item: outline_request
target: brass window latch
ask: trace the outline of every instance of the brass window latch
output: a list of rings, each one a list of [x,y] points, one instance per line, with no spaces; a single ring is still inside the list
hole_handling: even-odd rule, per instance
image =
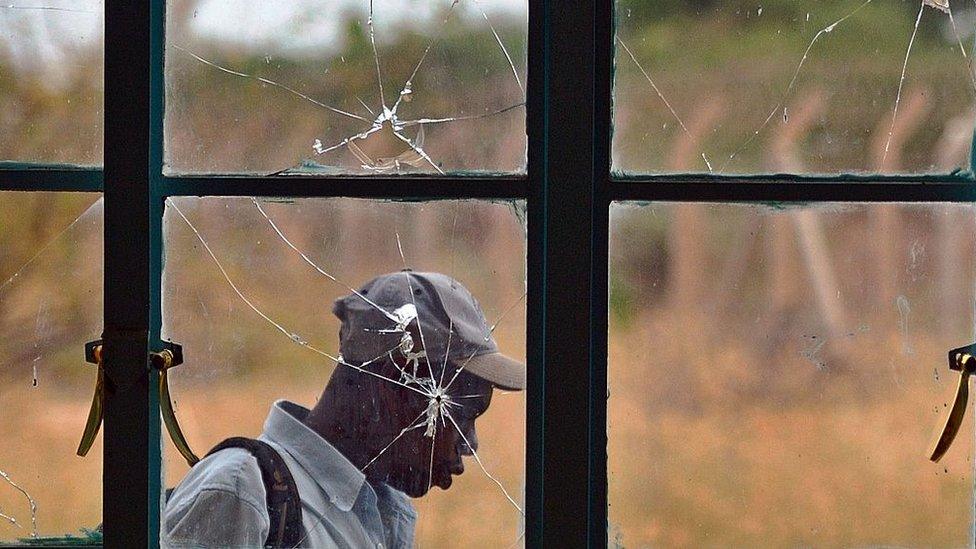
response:
[[[976,370],[976,344],[951,350],[948,354],[949,369],[960,373],[959,381],[954,400],[950,408],[944,424],[929,453],[929,459],[934,462],[938,462],[946,453],[959,431],[965,415],[969,394],[969,378]]]
[[[79,446],[76,453],[80,456],[85,457],[92,446],[103,421],[104,389],[103,346],[103,340],[95,340],[85,344],[85,362],[97,365],[97,375],[93,398],[86,424]]]
[[[172,403],[168,381],[168,370],[183,363],[183,355],[182,346],[171,342],[164,342],[164,349],[158,353],[152,353],[150,362],[153,368],[159,370],[159,398],[161,411],[165,425],[172,441],[189,466],[195,465],[199,460],[190,447],[176,418]]]
[[[182,345],[170,342],[164,342],[162,351],[149,353],[149,366],[159,372],[159,388],[160,410],[168,432],[174,444],[189,465],[193,465],[200,460],[190,448],[188,443],[176,418],[172,403],[168,381],[168,370],[183,363]],[[103,340],[96,340],[85,344],[85,362],[97,365],[97,376],[92,403],[84,431],[77,452],[79,456],[85,457],[92,446],[103,421],[105,394],[105,375],[103,363]]]

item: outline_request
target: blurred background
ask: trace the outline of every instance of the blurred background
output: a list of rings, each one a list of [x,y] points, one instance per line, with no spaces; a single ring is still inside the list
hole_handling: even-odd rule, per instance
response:
[[[92,399],[96,368],[84,362],[84,342],[100,338],[102,322],[102,200],[97,194],[0,192],[0,441],[0,470],[30,495],[36,505],[36,525],[39,536],[83,535],[81,528],[95,529],[101,521],[102,454],[100,438],[85,459],[75,455]],[[0,540],[8,541],[32,536],[31,503],[16,487],[0,478],[0,512],[17,522],[0,517]]]
[[[435,165],[403,166],[401,172],[524,172],[526,149],[524,91],[526,63],[527,1],[374,0],[372,21],[382,80],[378,81],[369,28],[369,2],[358,0],[327,2],[292,0],[276,2],[213,0],[175,0],[168,3],[166,67],[166,171],[171,174],[208,172],[271,173],[312,162],[335,173],[371,173],[345,146],[318,156],[313,149],[317,139],[326,148],[369,128],[385,105],[392,108],[403,89],[411,90],[396,109],[399,120],[451,117],[477,117],[515,106],[502,115],[425,125],[424,148]],[[385,130],[358,144],[373,159],[394,157],[408,148]],[[328,110],[296,95],[301,94],[366,120],[358,120]],[[196,57],[251,77],[247,78],[220,70]],[[404,136],[415,139],[417,126],[404,129]],[[255,77],[265,78],[293,91],[258,81]]]
[[[933,7],[924,7],[906,70],[897,119],[892,129],[891,121],[905,57],[921,5],[921,0],[730,0],[620,0],[616,1],[617,45],[615,62],[613,168],[620,173],[709,172],[700,154],[704,153],[715,172],[736,174],[796,172],[811,173],[943,173],[966,167],[973,123],[974,78],[970,64],[976,8],[971,2],[951,1],[952,15]]]
[[[102,137],[103,91],[102,80],[103,10],[101,0],[48,0],[41,2],[5,2],[0,8],[0,161],[59,163],[98,165],[102,158]]]
[[[927,463],[924,452],[956,381],[945,365],[945,351],[973,338],[973,214],[967,206],[849,205],[819,207],[620,204],[612,212],[610,401],[611,543],[627,547],[770,546],[968,546],[972,524],[972,419],[942,464]],[[627,174],[706,170],[703,152],[717,171],[942,173],[966,166],[972,131],[972,79],[958,42],[970,53],[976,7],[953,3],[953,14],[925,7],[908,65],[897,119],[887,142],[901,70],[920,4],[905,0],[794,2],[618,1],[618,47],[615,72],[614,169]],[[360,125],[276,87],[225,72],[192,57],[188,51],[229,69],[266,78],[363,117],[380,103],[363,2],[241,2],[186,0],[168,4],[166,159],[168,173],[264,173],[294,167],[362,174],[358,161],[345,149],[315,157],[311,146],[358,132]],[[95,376],[81,359],[81,345],[100,333],[101,219],[96,195],[0,193],[0,409],[7,410],[0,467],[35,497],[40,533],[75,533],[100,523],[100,441],[86,460],[75,456]],[[186,226],[168,211],[164,308],[166,333],[187,347],[188,363],[172,374],[177,411],[198,453],[232,433],[257,434],[271,400],[283,395],[307,405],[316,399],[331,367],[260,322],[235,296]],[[524,290],[524,235],[520,207],[486,203],[395,204],[377,201],[307,200],[266,205],[289,236],[352,284],[400,266],[393,235],[399,229],[409,263],[454,273],[481,299],[490,319]],[[0,160],[89,164],[101,163],[101,3],[49,0],[41,4],[0,6]],[[444,26],[450,2],[377,1],[375,28],[388,104],[436,35],[402,117],[482,115],[523,101],[526,46],[525,1],[461,3]],[[327,306],[341,291],[313,273],[276,237],[246,199],[177,200],[236,279],[271,314],[326,350],[333,348],[336,327]],[[427,545],[449,544],[460,528],[476,546],[509,545],[521,527],[516,513],[474,465],[451,491],[424,499],[418,540]],[[445,171],[519,172],[525,168],[524,108],[490,117],[427,127],[425,148]],[[486,464],[514,495],[523,492],[524,402],[522,395],[498,396],[480,426]],[[29,536],[30,515],[23,495],[0,481],[0,512],[16,517],[22,528],[0,520],[1,539]],[[524,348],[524,306],[518,306],[499,326],[499,344],[514,355]],[[167,441],[167,485],[174,485],[186,469]],[[517,80],[484,15],[488,16],[520,76]],[[684,124],[679,124],[646,78],[650,77]],[[791,89],[789,84],[808,46],[810,52]]]
[[[75,455],[92,399],[96,367],[84,363],[83,344],[100,336],[102,321],[102,203],[98,194],[0,192],[0,408],[3,419],[0,423],[0,470],[29,495],[30,500],[11,483],[0,480],[0,541],[67,535],[98,542],[100,534],[88,534],[101,523],[102,458],[100,438],[85,459]],[[102,1],[96,0],[46,0],[42,2],[5,2],[0,8],[0,162],[99,165],[102,161],[102,55],[103,33]],[[36,533],[32,524],[31,499],[36,507]]]
[[[938,464],[928,461],[929,447],[953,397],[959,377],[947,368],[946,351],[973,341],[974,212],[970,205],[835,205],[816,207],[693,204],[641,205],[620,203],[611,209],[611,297],[608,418],[610,491],[609,536],[612,547],[968,547],[973,541],[973,423],[970,411],[950,452]]]

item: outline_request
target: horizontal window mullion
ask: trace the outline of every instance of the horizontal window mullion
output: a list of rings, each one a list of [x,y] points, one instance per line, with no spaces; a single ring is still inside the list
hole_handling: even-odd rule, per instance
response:
[[[730,179],[722,182],[701,180],[690,177],[684,180],[676,179],[649,181],[606,181],[607,195],[610,201],[625,200],[704,202],[969,202],[976,201],[976,184],[970,181],[939,182],[917,180],[913,183],[884,181],[851,184],[842,180],[834,180],[793,182],[756,178]]]
[[[101,192],[103,188],[103,170],[99,168],[49,167],[22,167],[7,169],[0,166],[0,191],[50,191],[73,192]]]
[[[295,176],[284,178],[208,176],[204,177],[165,177],[160,179],[156,190],[159,196],[264,196],[287,197],[350,197],[355,198],[424,199],[466,198],[475,199],[508,199],[527,198],[529,185],[525,178],[501,177],[454,178],[397,178],[317,177]]]
[[[705,173],[623,174],[611,172],[611,181],[625,183],[677,182],[727,183],[750,182],[811,183],[888,183],[911,184],[952,183],[972,184],[976,183],[976,178],[968,171],[956,170],[948,173],[916,174],[899,174],[891,175],[883,174],[851,173],[817,174],[813,175],[792,173],[737,174]]]

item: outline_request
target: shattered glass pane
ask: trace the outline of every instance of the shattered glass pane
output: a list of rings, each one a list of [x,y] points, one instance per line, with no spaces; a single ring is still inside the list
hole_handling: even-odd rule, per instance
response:
[[[609,457],[609,543],[611,547],[959,547],[972,545],[974,427],[970,410],[952,447],[939,463],[929,461],[930,444],[951,402],[960,375],[947,369],[947,350],[973,343],[974,212],[969,205],[829,205],[806,207],[690,204],[612,205],[610,254]]]
[[[732,2],[616,0],[617,23],[614,98],[613,170],[619,174],[706,172],[720,174],[792,173],[815,174],[858,173],[904,174],[945,173],[968,168],[973,129],[976,85],[972,61],[976,3],[941,0],[883,1],[863,0]]]
[[[196,173],[299,174],[524,173],[526,159],[525,100],[527,0],[438,0],[430,3],[407,0],[345,0],[328,3],[294,0],[270,3],[217,0],[175,0],[167,3],[165,171],[174,175]]]
[[[100,438],[85,459],[75,455],[87,418],[96,378],[96,366],[85,363],[84,344],[99,337],[102,318],[102,200],[97,194],[0,192],[0,395],[0,440],[0,544],[100,543],[102,460]]]
[[[168,200],[164,221],[163,338],[183,344],[186,363],[173,370],[170,381],[175,414],[191,448],[201,457],[217,444],[231,436],[266,437],[283,453],[301,494],[304,546],[397,546],[398,542],[425,546],[518,546],[522,545],[525,435],[524,354],[525,314],[525,249],[524,202],[452,201],[412,203],[342,199],[181,198]],[[244,496],[233,495],[229,503],[200,488],[210,482],[229,482],[235,471],[224,460],[238,450],[226,450],[189,468],[175,446],[166,442],[166,487],[175,487],[162,520],[165,545],[260,545],[271,532],[259,526],[269,515],[255,468],[240,483],[242,494],[258,490],[252,505],[238,514]],[[511,362],[490,351],[492,341]]]
[[[0,162],[65,163],[80,165],[96,165],[102,163],[103,67],[103,0],[8,0],[0,3]]]

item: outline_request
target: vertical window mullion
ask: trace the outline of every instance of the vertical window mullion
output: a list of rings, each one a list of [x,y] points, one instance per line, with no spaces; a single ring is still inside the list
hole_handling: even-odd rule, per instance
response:
[[[605,547],[607,543],[608,514],[607,435],[609,303],[609,227],[611,144],[614,18],[614,0],[596,0],[594,26],[594,119],[593,123],[594,147],[593,183],[594,189],[591,270],[593,308],[591,318],[591,368],[589,402],[590,418],[589,434],[590,450],[590,476],[589,541],[591,547]]]
[[[150,503],[149,463],[153,448],[158,452],[158,441],[148,436],[152,419],[149,400],[150,377],[147,364],[149,316],[149,186],[148,182],[149,124],[149,34],[150,24],[148,3],[119,0],[106,0],[105,5],[105,80],[104,185],[105,189],[104,250],[104,363],[106,379],[103,496],[104,542],[107,547],[144,547],[153,544],[147,524],[155,509]]]
[[[545,479],[546,464],[545,421],[546,405],[543,397],[546,388],[544,324],[546,320],[546,301],[544,297],[546,262],[545,204],[547,183],[545,166],[546,154],[546,110],[548,103],[548,96],[545,89],[548,52],[547,28],[546,24],[547,0],[528,0],[529,10],[526,99],[527,165],[528,196],[526,335],[527,380],[526,419],[526,468],[524,505],[526,525],[525,547],[541,547],[544,539]]]
[[[591,502],[590,484],[594,471],[595,449],[591,447],[589,402],[594,349],[591,323],[599,307],[594,307],[592,269],[594,225],[594,90],[595,46],[593,28],[597,0],[572,0],[558,4],[550,3],[545,14],[546,68],[543,92],[547,102],[545,113],[545,181],[537,207],[542,225],[536,227],[545,231],[543,248],[544,278],[541,296],[544,319],[542,369],[544,388],[543,406],[545,470],[543,476],[544,501],[542,523],[544,543],[548,545],[583,546],[591,539],[592,527],[589,518]]]

